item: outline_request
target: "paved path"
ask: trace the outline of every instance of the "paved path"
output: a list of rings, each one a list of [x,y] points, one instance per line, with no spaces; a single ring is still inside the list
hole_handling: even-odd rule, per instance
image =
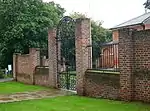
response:
[[[14,79],[12,78],[7,78],[5,79],[0,79],[0,82],[4,82],[11,81]]]
[[[53,89],[49,90],[42,91],[30,92],[19,93],[4,95],[0,95],[0,103],[2,103],[14,102],[26,100],[39,99],[44,98],[55,97],[60,96],[71,95],[75,93],[73,93],[68,91],[58,90]]]

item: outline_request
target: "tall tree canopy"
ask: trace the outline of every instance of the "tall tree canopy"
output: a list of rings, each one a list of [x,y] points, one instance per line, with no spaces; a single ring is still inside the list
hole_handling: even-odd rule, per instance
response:
[[[43,0],[0,0],[0,59],[0,67],[6,67],[7,65],[11,63],[12,65],[12,59],[13,53],[26,53],[30,47],[45,47],[47,44],[47,29],[56,26],[63,15],[65,11],[60,5],[53,3],[55,2],[45,3],[41,1]]]

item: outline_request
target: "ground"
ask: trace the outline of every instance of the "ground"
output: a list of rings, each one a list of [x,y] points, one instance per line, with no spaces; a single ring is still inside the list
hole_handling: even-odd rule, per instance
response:
[[[48,89],[48,88],[37,86],[30,85],[26,85],[22,83],[12,82],[4,82],[0,83],[0,94],[7,94],[21,92],[36,91],[44,90]]]
[[[17,111],[18,109],[21,111],[150,111],[150,106],[145,104],[139,103],[129,103],[117,101],[106,100],[102,99],[96,99],[84,97],[74,96],[63,96],[65,97],[47,98],[48,99],[35,100],[19,102],[10,103],[6,104],[0,104],[0,111]]]
[[[75,96],[77,95],[71,96],[63,96],[55,97],[57,96],[55,92],[55,94],[56,96],[49,97],[41,99],[33,100],[27,100],[19,102],[5,103],[0,103],[0,111],[17,111],[18,109],[21,111],[150,111],[150,105],[148,104],[140,103],[136,102],[132,102],[128,103],[129,102],[116,101],[104,99],[97,99],[85,97]],[[13,82],[3,82],[5,83],[0,83],[0,95],[5,95],[17,93],[18,96],[18,92],[36,91],[40,91],[45,90],[51,91],[52,89],[41,87],[40,86],[26,85],[21,83]]]

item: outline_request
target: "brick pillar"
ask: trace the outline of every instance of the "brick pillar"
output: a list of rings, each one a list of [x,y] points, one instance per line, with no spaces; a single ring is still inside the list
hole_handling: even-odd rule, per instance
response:
[[[56,29],[50,29],[48,32],[48,47],[49,51],[48,49],[49,57],[49,82],[50,86],[54,88],[58,88],[57,81],[57,53],[56,48],[57,50],[56,45]]]
[[[15,54],[13,56],[13,76],[14,80],[18,80],[17,79],[16,75],[17,76],[18,69],[17,71],[18,61],[17,63],[18,56],[19,55]]]
[[[82,19],[77,19],[76,22],[76,38],[75,42],[76,46],[76,64],[77,80],[77,91],[78,95],[84,95],[84,79],[85,71],[90,68],[92,68],[92,47],[88,47],[91,45],[91,26],[90,19],[86,18]]]
[[[30,61],[30,66],[31,64],[30,69],[30,73],[31,71],[30,75],[31,79],[31,83],[34,84],[34,77],[36,65],[37,66],[41,65],[40,64],[40,50],[37,48],[31,48],[29,49]]]
[[[134,62],[133,47],[134,49],[133,44],[134,44],[133,40],[132,33],[129,29],[122,29],[120,30],[119,31],[119,45],[118,49],[119,53],[119,66],[121,75],[120,76],[120,98],[123,100],[129,101],[132,100],[133,96],[133,78],[132,80],[133,76],[133,72]]]

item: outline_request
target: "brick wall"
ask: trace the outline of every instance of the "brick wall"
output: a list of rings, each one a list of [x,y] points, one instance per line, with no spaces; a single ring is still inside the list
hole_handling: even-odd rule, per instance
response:
[[[15,56],[17,56],[17,60],[16,67],[17,65],[16,76],[16,80],[20,82],[31,84],[32,84],[32,79],[31,74],[33,74],[29,71],[31,71],[30,67],[30,63],[29,65],[30,61],[30,56],[28,55],[19,55],[19,54]]]
[[[140,101],[146,102],[150,102],[150,30],[134,31],[136,30],[126,29],[120,29],[119,32],[119,45],[118,49],[119,53],[119,61],[120,75],[112,74],[106,74],[94,72],[88,72],[88,70],[85,74],[84,83],[84,94],[87,96],[95,97],[99,97],[113,99],[119,99],[127,101],[135,100]]]
[[[85,72],[88,68],[92,68],[92,47],[87,47],[90,46],[92,44],[91,37],[91,24],[90,19],[86,18],[81,18],[76,20],[76,28],[75,33],[76,31],[75,35],[76,37],[75,41],[76,49],[76,64],[77,80],[77,85],[76,87],[78,95],[84,95],[84,78]]]
[[[54,88],[58,88],[59,84],[58,82],[59,80],[57,74],[58,74],[58,70],[59,68],[57,66],[57,57],[58,55],[59,57],[59,53],[57,56],[57,51],[58,49],[59,51],[59,47],[57,50],[56,42],[56,29],[49,29],[48,34],[48,53],[49,57],[48,55],[49,59],[49,82],[50,86]]]
[[[98,97],[113,99],[119,99],[119,93],[120,85],[119,80],[120,82],[119,76],[120,78],[119,74],[111,74],[101,73],[89,71],[87,71],[85,75],[85,88],[84,86],[85,90],[84,88],[85,94],[87,96],[99,98]]]
[[[35,48],[31,48],[29,52],[29,54],[24,55],[18,54],[14,54],[13,61],[14,59],[13,64],[13,69],[16,69],[13,72],[15,79],[20,82],[31,84],[33,84],[34,80],[33,82],[33,78],[35,71],[35,67],[39,65],[40,63],[40,58],[39,54],[40,54],[39,50]]]
[[[113,41],[119,41],[119,32],[116,28],[116,30],[113,30],[113,35],[112,33]],[[136,26],[131,26],[128,28],[134,29],[139,31],[143,31],[144,29],[144,27],[140,25],[134,25]],[[145,29],[147,29],[145,30],[150,29],[150,24],[145,24]]]
[[[150,102],[150,30],[144,30],[146,31],[141,31],[133,32],[134,46],[134,76],[134,98],[135,100],[139,100],[143,101]]]
[[[114,30],[112,35],[113,37],[113,41],[119,41],[119,34],[118,30]]]
[[[146,72],[145,73],[143,72],[136,72],[134,78],[134,87],[135,85],[134,90],[134,100],[137,100],[140,101],[138,100],[146,102],[150,102],[150,73]]]
[[[128,29],[122,29],[124,30],[120,30],[119,43],[119,65],[121,74],[120,77],[120,95],[123,100],[138,100],[143,101],[150,102],[150,72],[149,74],[150,68],[149,70],[150,64],[150,30],[134,31],[132,31]]]
[[[120,76],[120,96],[122,100],[129,101],[133,99],[133,68],[134,64],[133,57],[134,59],[133,54],[133,38],[132,35],[131,37],[132,33],[133,32],[128,29],[122,29],[120,30],[119,31],[119,47],[118,45],[119,49],[118,48],[119,56],[119,66],[121,75]]]
[[[133,33],[134,43],[135,41],[134,46],[134,50],[135,62],[134,60],[135,64],[135,70],[141,70],[146,68],[150,68],[150,30],[145,30],[147,31],[141,31],[135,32]]]
[[[35,85],[46,86],[48,87],[49,85],[49,68],[47,67],[36,67],[34,79],[34,83]]]

